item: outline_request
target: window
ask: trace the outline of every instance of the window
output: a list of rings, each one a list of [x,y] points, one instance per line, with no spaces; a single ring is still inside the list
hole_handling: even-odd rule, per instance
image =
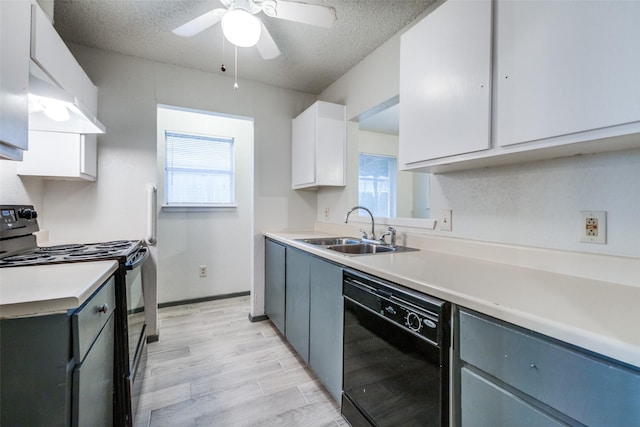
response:
[[[166,183],[165,197],[167,205],[191,206],[234,205],[234,138],[165,131],[166,153],[165,175]]]
[[[359,158],[359,204],[370,209],[375,217],[396,217],[396,158],[391,156],[385,156],[360,153]]]

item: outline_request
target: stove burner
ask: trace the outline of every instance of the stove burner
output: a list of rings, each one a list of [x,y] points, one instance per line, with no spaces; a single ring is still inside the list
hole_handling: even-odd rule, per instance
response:
[[[112,241],[100,243],[95,246],[98,248],[104,248],[121,249],[129,247],[132,243],[130,241],[126,240],[118,240],[116,241]]]
[[[53,259],[51,255],[47,254],[35,253],[30,253],[28,254],[16,255],[5,257],[0,260],[4,264],[10,264],[29,263],[35,261],[43,261]]]
[[[39,247],[36,252],[40,254],[57,255],[63,255],[72,253],[84,250],[87,246],[83,244],[66,244],[62,245],[57,245],[53,246]]]
[[[77,250],[85,248],[86,246],[82,244],[64,244],[62,245],[48,246],[42,247],[40,247],[37,249],[41,252],[62,251],[66,251]]]
[[[64,257],[64,259],[83,259],[98,258],[115,254],[118,251],[111,249],[104,248],[106,249],[101,249],[85,251],[71,253]]]

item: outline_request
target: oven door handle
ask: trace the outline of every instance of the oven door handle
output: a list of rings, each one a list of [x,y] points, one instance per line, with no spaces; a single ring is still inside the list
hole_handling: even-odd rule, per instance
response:
[[[146,261],[149,256],[149,251],[147,247],[141,247],[135,254],[132,258],[133,259],[131,262],[127,261],[126,266],[127,270],[132,270],[139,267],[139,266]]]

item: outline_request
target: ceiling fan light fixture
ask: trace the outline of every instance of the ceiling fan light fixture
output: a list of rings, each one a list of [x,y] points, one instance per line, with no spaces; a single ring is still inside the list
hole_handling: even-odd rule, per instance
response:
[[[233,9],[224,14],[222,18],[222,27],[225,38],[234,45],[242,47],[250,47],[256,45],[260,38],[261,28],[261,24],[257,17],[243,9]]]

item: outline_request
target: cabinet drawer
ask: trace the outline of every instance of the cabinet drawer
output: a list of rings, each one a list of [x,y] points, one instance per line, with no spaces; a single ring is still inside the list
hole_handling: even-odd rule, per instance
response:
[[[76,427],[89,426],[113,426],[113,387],[114,355],[114,320],[112,316],[99,334],[94,345],[81,364],[76,366],[73,373],[73,385],[72,426]]]
[[[73,314],[72,324],[74,348],[74,357],[78,364],[83,360],[87,352],[105,324],[109,319],[115,308],[115,281],[112,276],[104,285]]]
[[[468,369],[462,367],[461,374],[461,426],[488,427],[502,426],[553,427],[565,426],[565,425],[547,415],[516,396]]]
[[[640,425],[640,373],[561,345],[511,325],[495,321],[461,309],[460,316],[460,358],[466,362],[538,400],[583,423],[590,426]]]

